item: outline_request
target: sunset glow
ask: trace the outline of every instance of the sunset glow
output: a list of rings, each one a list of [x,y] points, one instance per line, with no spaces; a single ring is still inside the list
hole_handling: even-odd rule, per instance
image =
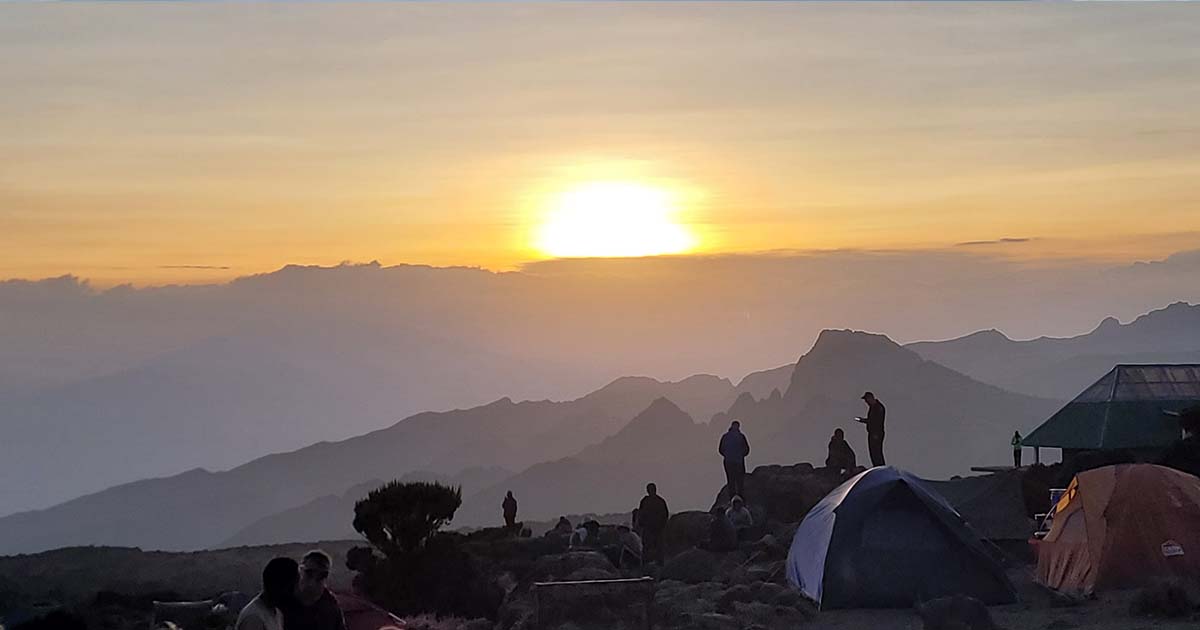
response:
[[[696,238],[678,220],[679,211],[670,192],[649,185],[627,182],[593,182],[572,187],[556,196],[537,234],[535,247],[544,254],[555,257],[628,257],[686,253],[695,246]]]

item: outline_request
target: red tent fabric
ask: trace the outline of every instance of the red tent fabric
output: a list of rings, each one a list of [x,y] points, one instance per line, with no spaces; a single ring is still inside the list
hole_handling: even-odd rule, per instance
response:
[[[1043,541],[1039,542],[1037,577],[1040,582],[1057,590],[1087,594],[1097,590],[1143,585],[1162,577],[1200,578],[1200,478],[1176,470],[1149,464],[1125,464],[1086,471],[1077,475],[1056,507],[1053,525]]]
[[[339,592],[333,592],[336,598],[345,618],[347,630],[405,630],[405,625],[404,621],[362,597],[351,593]]]

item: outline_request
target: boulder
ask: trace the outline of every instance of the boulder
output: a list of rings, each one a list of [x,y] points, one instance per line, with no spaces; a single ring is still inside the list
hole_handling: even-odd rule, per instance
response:
[[[744,625],[755,625],[770,628],[787,629],[800,627],[815,617],[815,613],[812,609],[780,606],[755,601],[743,603],[734,603],[732,616],[740,621]]]
[[[759,466],[746,476],[744,482],[745,487],[744,498],[759,522],[799,523],[813,506],[844,481],[842,477],[827,469],[815,469],[809,463],[800,463],[788,466],[778,465]],[[727,488],[722,488],[713,505],[727,505],[730,499]]]
[[[744,603],[754,601],[755,599],[753,592],[748,585],[737,585],[723,592],[717,603],[717,611],[724,614],[731,614],[735,612],[734,604],[740,602]]]
[[[537,559],[528,579],[535,582],[566,580],[570,576],[584,570],[600,571],[610,575],[616,574],[616,568],[602,553],[591,551],[576,551],[543,556]]]
[[[686,511],[672,514],[664,531],[663,540],[664,553],[668,558],[695,547],[707,541],[709,531],[710,515],[702,511]]]
[[[659,579],[675,580],[691,584],[706,582],[727,582],[735,570],[746,560],[746,556],[739,552],[718,553],[699,549],[690,549],[670,558],[663,566],[659,575]]]

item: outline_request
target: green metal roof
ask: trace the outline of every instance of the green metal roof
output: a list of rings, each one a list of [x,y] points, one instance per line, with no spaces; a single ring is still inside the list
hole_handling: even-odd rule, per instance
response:
[[[1156,364],[1152,365],[1118,365],[1024,438],[1023,445],[1072,449],[1113,449],[1159,447],[1167,446],[1180,438],[1180,429],[1176,420],[1163,414],[1165,410],[1178,411],[1200,402],[1200,364]]]

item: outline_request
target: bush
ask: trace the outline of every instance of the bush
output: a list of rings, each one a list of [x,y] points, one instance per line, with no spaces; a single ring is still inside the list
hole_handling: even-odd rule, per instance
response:
[[[355,504],[354,529],[367,538],[370,543],[386,555],[392,557],[415,551],[424,545],[429,538],[451,519],[462,502],[461,487],[451,487],[436,483],[417,482],[407,483],[392,481],[370,492],[366,497]]]
[[[484,579],[477,563],[463,548],[460,535],[439,534],[438,530],[450,520],[461,503],[461,488],[432,483],[402,483],[394,481],[372,491],[355,505],[354,528],[384,555],[383,559],[374,557],[367,548],[355,548],[348,557],[347,564],[364,578],[358,581],[373,601],[401,615],[428,613],[457,615],[468,618],[494,616],[504,595]]]

